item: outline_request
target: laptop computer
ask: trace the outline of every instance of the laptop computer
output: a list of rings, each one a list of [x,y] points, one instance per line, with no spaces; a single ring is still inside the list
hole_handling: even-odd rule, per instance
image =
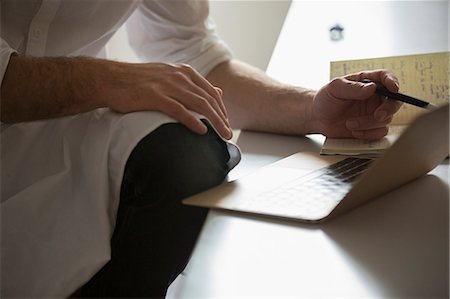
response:
[[[449,105],[447,104],[435,110],[419,116],[384,154],[377,159],[335,156],[321,156],[317,153],[300,152],[263,168],[251,174],[230,182],[225,183],[206,191],[185,199],[184,204],[217,209],[229,210],[305,222],[321,222],[361,205],[426,174],[449,156]]]

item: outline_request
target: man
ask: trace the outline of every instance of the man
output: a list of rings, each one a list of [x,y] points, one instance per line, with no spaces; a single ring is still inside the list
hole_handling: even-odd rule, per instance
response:
[[[223,141],[232,138],[231,127],[287,134],[321,133],[327,136],[378,139],[387,134],[387,126],[401,105],[375,95],[376,84],[382,84],[395,93],[398,89],[397,79],[390,72],[383,70],[364,72],[333,80],[318,91],[281,84],[259,70],[233,59],[228,49],[217,36],[208,17],[208,2],[195,0],[177,1],[91,1],[45,0],[22,1],[2,0],[1,96],[2,150],[2,296],[68,296],[80,287],[79,295],[89,297],[163,297],[169,285],[186,265],[207,210],[181,205],[181,199],[220,183],[237,161],[233,146]],[[104,46],[117,29],[126,21],[131,45],[145,64],[131,64],[105,60]],[[362,84],[364,78],[377,83]]]

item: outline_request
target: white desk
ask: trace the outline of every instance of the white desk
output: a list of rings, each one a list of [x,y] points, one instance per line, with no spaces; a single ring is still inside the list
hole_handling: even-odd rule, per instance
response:
[[[449,218],[448,159],[428,175],[329,222],[318,225],[308,225],[239,215],[227,212],[214,211],[210,212],[185,275],[178,280],[168,297],[181,298],[227,298],[338,297],[347,298],[351,297],[388,298],[395,297],[412,298],[448,297],[449,277]],[[238,143],[244,151],[243,161],[232,175],[239,176],[297,151],[319,150],[322,137],[301,138],[244,132],[239,136]]]
[[[229,212],[214,211],[210,212],[190,262],[185,272],[170,290],[168,297],[183,298],[266,298],[358,297],[373,298],[449,297],[449,167],[447,159],[428,175],[324,224],[308,225],[240,215]],[[340,48],[339,44],[325,43],[321,49],[307,38],[302,39],[313,54],[306,58],[318,62],[309,69],[309,64],[298,51],[303,28],[305,34],[309,36],[312,27],[305,23],[301,25],[294,22],[309,14],[323,16],[325,7],[321,7],[316,1],[310,1],[300,8],[300,2],[293,3],[270,64],[268,72],[282,81],[316,87],[328,80],[328,62],[332,59],[340,59],[335,54],[322,58],[314,58],[330,50]],[[422,22],[420,28],[434,30],[437,34],[427,34],[428,41],[418,44],[404,40],[400,43],[393,43],[394,34],[389,36],[389,49],[384,45],[376,51],[371,48],[372,43],[364,46],[368,56],[386,55],[385,50],[394,55],[448,50],[448,34],[442,42],[436,41],[447,28],[436,23],[438,16],[449,18],[444,1],[440,1],[428,10],[427,1],[397,1],[392,3],[378,2],[381,6],[391,7],[395,20],[407,21],[408,28],[420,37],[424,32],[417,32],[413,20]],[[243,150],[243,161],[229,176],[234,179],[298,151],[319,151],[324,137],[315,135],[302,138],[257,133],[241,132],[237,142]],[[366,1],[364,5],[356,2],[342,2],[338,6],[334,0],[325,4],[328,9],[327,16],[333,16],[330,10],[348,11],[341,4],[346,3],[347,8],[360,9],[356,23],[370,26],[374,13],[381,11]],[[356,48],[350,54],[342,49],[338,52],[354,56]],[[379,43],[383,43],[377,30],[375,37]],[[347,26],[347,34],[352,34],[353,28]],[[295,75],[309,73],[312,77]],[[421,12],[434,21],[420,16]],[[319,69],[326,73],[313,72]],[[401,7],[402,3],[410,8]],[[308,6],[310,11],[304,11]]]

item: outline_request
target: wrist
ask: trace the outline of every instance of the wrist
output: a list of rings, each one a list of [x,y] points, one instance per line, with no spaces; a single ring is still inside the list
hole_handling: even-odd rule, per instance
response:
[[[118,87],[121,84],[118,81],[121,63],[113,61],[101,59],[88,59],[89,60],[82,62],[86,70],[85,77],[84,79],[90,81],[89,85],[90,85],[89,91],[87,91],[88,95],[91,99],[92,103],[95,108],[101,108],[110,107],[113,100],[117,97]]]
[[[316,116],[314,112],[314,101],[317,91],[313,90],[303,89],[298,89],[297,94],[297,107],[299,107],[299,111],[297,111],[297,121],[298,125],[297,132],[302,135],[309,134],[323,134],[323,126]]]
[[[326,127],[322,120],[320,118],[317,113],[316,100],[316,96],[318,92],[319,91],[313,91],[311,95],[308,108],[308,133],[311,134],[319,134],[326,135]]]

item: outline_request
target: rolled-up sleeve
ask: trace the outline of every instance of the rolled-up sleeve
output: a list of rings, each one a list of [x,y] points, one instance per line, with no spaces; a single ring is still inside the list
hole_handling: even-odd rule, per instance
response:
[[[3,81],[3,80],[7,67],[9,63],[10,57],[12,54],[17,52],[17,51],[11,48],[6,41],[1,38],[0,39],[0,85]]]
[[[144,0],[127,23],[127,28],[130,45],[142,61],[149,62],[182,63],[189,64],[204,76],[216,65],[233,57],[227,45],[217,35],[213,21],[209,17],[209,6],[208,1],[188,0],[184,1],[162,0]]]

